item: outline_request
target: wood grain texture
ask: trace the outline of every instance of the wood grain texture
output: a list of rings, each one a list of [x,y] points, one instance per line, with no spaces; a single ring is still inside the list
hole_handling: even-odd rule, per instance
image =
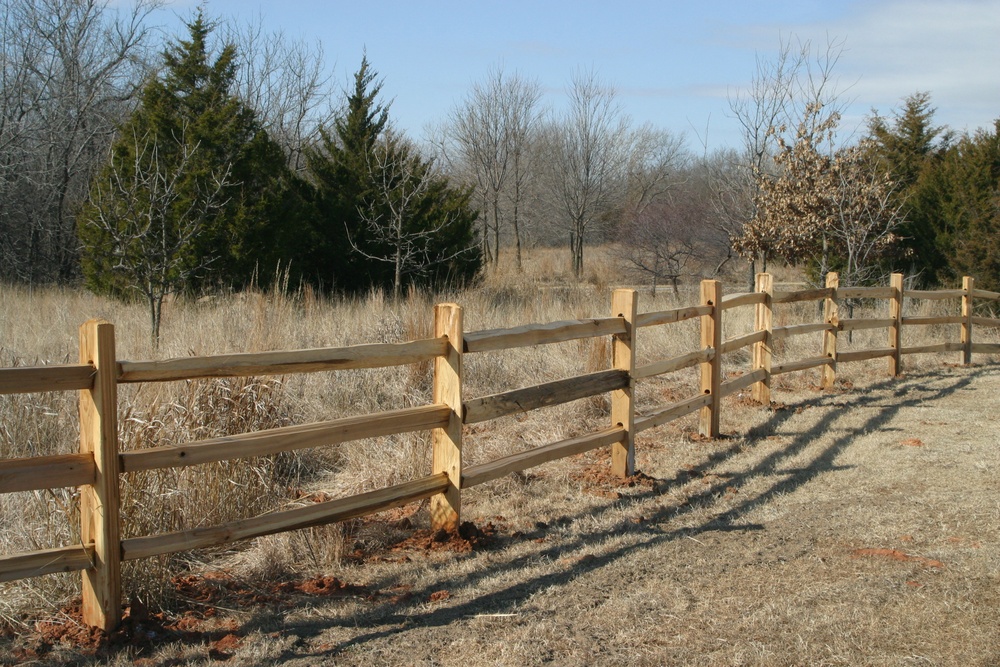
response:
[[[772,299],[772,303],[778,304],[791,303],[805,301],[817,301],[833,297],[831,290],[826,288],[813,289],[784,292],[775,292]]]
[[[781,339],[818,332],[825,332],[831,329],[833,325],[824,323],[810,323],[777,327],[773,327],[772,334],[775,339]]]
[[[896,325],[896,320],[889,318],[851,318],[847,319],[840,319],[837,325],[838,330],[844,332],[882,328],[887,328]]]
[[[624,436],[624,429],[614,427],[599,432],[571,438],[503,457],[494,461],[470,467],[465,470],[462,485],[464,489],[497,479],[513,472],[523,470],[556,460],[620,442]]]
[[[712,306],[699,305],[699,306],[681,308],[669,310],[646,313],[637,315],[636,322],[636,327],[654,326],[675,323],[703,316],[712,313]]]
[[[93,366],[96,372],[92,388],[80,390],[80,454],[91,457],[94,462],[94,480],[80,487],[81,540],[85,544],[94,543],[93,565],[82,571],[82,615],[84,623],[109,631],[116,628],[121,618],[121,589],[120,510],[117,405],[117,362],[115,356],[115,334],[113,325],[100,320],[89,320],[80,329],[80,364]]]
[[[720,387],[720,394],[724,397],[740,391],[757,383],[765,378],[766,374],[765,369],[759,369],[723,383]]]
[[[47,549],[28,553],[7,555],[0,557],[0,582],[10,581],[56,573],[79,571],[85,570],[90,567],[94,559],[94,547],[92,543],[86,546],[80,545]]]
[[[838,353],[838,362],[851,362],[860,361],[893,356],[895,352],[895,348],[878,348],[876,349],[862,350],[843,352]]]
[[[956,298],[960,298],[965,295],[965,291],[960,289],[954,289],[950,290],[906,290],[905,297],[913,299],[940,300]]]
[[[153,361],[122,361],[119,365],[118,381],[123,383],[227,377],[243,377],[261,375],[272,375],[395,366],[430,360],[444,353],[446,342],[442,337],[396,344],[370,344],[344,347],[190,357]]]
[[[829,272],[826,277],[825,286],[832,291],[832,295],[824,300],[824,306],[823,321],[830,327],[823,333],[822,354],[833,362],[822,366],[820,383],[821,387],[829,389],[835,385],[838,338],[839,306],[837,300],[839,285],[839,275],[835,272]]]
[[[930,344],[905,347],[901,349],[901,354],[905,355],[912,354],[937,353],[946,352],[961,352],[964,346],[959,342],[946,343]]]
[[[70,365],[0,368],[0,395],[20,394],[27,393],[91,389],[96,372],[93,366],[81,364]]]
[[[341,499],[337,499],[236,521],[217,526],[210,526],[164,534],[126,539],[122,543],[123,559],[127,561],[188,550],[228,544],[240,540],[326,524],[364,516],[443,493],[450,484],[446,474],[440,473],[401,484]]]
[[[976,316],[972,316],[971,321],[974,326],[995,327],[1000,327],[1000,318],[995,318]]]
[[[127,472],[188,466],[248,457],[268,455],[307,448],[332,445],[367,438],[437,428],[447,423],[451,409],[444,405],[427,405],[368,415],[361,415],[323,422],[276,428],[238,435],[217,437],[177,446],[168,446],[125,452],[120,455],[122,472]]]
[[[20,492],[45,489],[92,485],[95,481],[96,469],[93,453],[84,453],[13,459],[0,459],[0,493]]]
[[[830,364],[834,361],[826,357],[815,357],[792,361],[772,366],[771,375],[779,375],[787,373],[810,369]]]
[[[465,424],[478,423],[500,417],[565,403],[627,387],[629,382],[628,374],[623,371],[613,369],[584,375],[568,378],[469,400],[464,404]]]
[[[770,375],[774,337],[773,332],[773,310],[772,306],[773,284],[773,277],[767,273],[758,273],[755,278],[755,290],[764,295],[765,299],[755,307],[754,330],[763,334],[763,338],[758,342],[754,344],[751,360],[751,371],[763,370],[764,374],[760,381],[753,387],[752,399],[763,405],[769,405],[771,400]]]
[[[749,305],[757,305],[763,303],[766,297],[762,294],[757,292],[748,292],[744,293],[734,293],[723,296],[721,300],[721,306],[724,311],[732,308]]]
[[[633,373],[633,379],[643,379],[691,367],[709,361],[714,357],[715,351],[708,349],[694,352],[640,366]]]
[[[720,351],[723,354],[730,353],[755,344],[761,343],[767,338],[767,331],[755,331],[726,340],[721,344]]]
[[[701,393],[714,399],[702,408],[699,417],[699,433],[707,437],[717,437],[720,425],[721,354],[716,352],[711,359],[701,364],[701,374],[700,387]],[[723,311],[719,305],[723,296],[721,282],[713,280],[706,280],[701,282],[701,300],[703,306],[713,306],[711,313],[700,317],[700,339],[702,349],[710,348],[715,351],[720,350],[722,341],[722,315]]]
[[[905,322],[903,315],[904,291],[904,281],[902,273],[893,273],[890,277],[890,286],[892,293],[889,303],[890,318],[892,322],[887,331],[888,345],[893,351],[888,360],[888,372],[891,377],[898,377],[902,371],[902,328]]]
[[[611,461],[612,473],[623,478],[635,474],[635,447],[633,386],[634,381],[630,380],[635,370],[635,336],[637,329],[635,325],[638,301],[636,291],[629,289],[617,289],[612,294],[612,316],[622,318],[625,323],[625,332],[612,336],[612,365],[614,369],[621,372],[626,378],[624,386],[611,390],[611,428],[622,428],[624,432],[622,439],[611,445]]]
[[[471,332],[464,335],[464,352],[475,353],[562,342],[584,338],[588,338],[623,333],[625,329],[623,318],[599,318],[568,321],[562,321],[544,324],[531,324],[518,327]]]
[[[708,395],[699,395],[667,406],[644,416],[637,416],[635,429],[637,433],[647,429],[657,427],[697,411],[712,403],[712,397]]]
[[[855,299],[864,299],[862,298],[873,299],[892,298],[895,290],[891,287],[849,287],[845,288],[837,287],[836,297],[838,300]]]
[[[963,317],[959,315],[952,316],[906,316],[901,318],[901,324],[905,326],[947,325],[950,324],[963,324]]]
[[[434,332],[436,337],[443,337],[448,341],[445,353],[434,360],[433,399],[436,404],[442,404],[448,407],[447,419],[444,424],[432,430],[432,473],[445,474],[449,482],[444,492],[433,495],[430,502],[431,527],[435,530],[457,531],[461,521],[461,487],[462,465],[463,407],[462,383],[463,367],[462,358],[464,345],[463,318],[462,308],[455,303],[437,304],[434,310]]]
[[[960,335],[960,339],[963,345],[962,358],[962,364],[967,365],[972,364],[973,344],[973,294],[975,290],[975,281],[974,277],[964,276],[963,281],[961,308],[962,321]]]

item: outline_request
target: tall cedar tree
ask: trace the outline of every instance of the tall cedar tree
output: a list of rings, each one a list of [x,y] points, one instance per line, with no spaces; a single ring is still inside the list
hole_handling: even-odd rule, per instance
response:
[[[473,228],[478,213],[470,207],[471,191],[455,188],[405,142],[390,136],[388,106],[378,100],[382,84],[364,56],[342,114],[336,119],[332,132],[324,129],[320,148],[307,152],[307,162],[315,187],[315,202],[318,212],[312,232],[315,243],[303,262],[312,281],[320,287],[345,292],[355,292],[375,287],[399,293],[400,286],[419,286],[466,282],[477,274],[482,260]],[[407,165],[405,178],[386,179],[386,166]],[[420,193],[402,209],[393,205],[400,192]],[[411,251],[404,271],[396,259],[403,244]]]
[[[941,225],[941,201],[939,169],[952,141],[951,131],[933,124],[934,110],[929,93],[917,92],[905,99],[902,108],[894,111],[890,119],[874,113],[867,125],[873,156],[883,163],[899,186],[894,195],[895,204],[901,207],[905,219],[899,230],[902,245],[908,252],[899,253],[893,269],[920,275],[923,282],[934,284],[947,279],[949,262],[946,253],[945,231]]]
[[[980,287],[994,291],[1000,289],[1000,120],[996,120],[992,130],[981,129],[970,135],[966,134],[949,149],[939,169],[943,193],[941,206],[942,234],[950,262],[950,279],[956,283],[961,275],[975,276]]]
[[[359,291],[379,282],[377,275],[373,275],[370,261],[352,251],[350,239],[363,246],[368,246],[359,207],[372,197],[374,186],[369,171],[369,162],[379,138],[388,125],[388,108],[377,101],[382,86],[365,56],[354,78],[354,90],[349,94],[344,112],[336,118],[332,133],[326,128],[321,129],[321,147],[306,153],[307,165],[315,186],[315,203],[318,210],[313,231],[315,242],[304,261],[312,282],[322,288],[343,291]]]
[[[151,163],[140,153],[151,145],[156,152],[156,168],[172,180],[177,195],[170,208],[151,223],[168,237],[177,238],[174,229],[188,211],[202,210],[197,233],[178,250],[178,264],[189,269],[173,277],[183,283],[166,287],[166,291],[197,290],[215,286],[245,286],[259,273],[268,279],[282,258],[291,256],[293,243],[308,242],[300,236],[301,220],[310,217],[303,184],[287,169],[281,148],[263,131],[253,112],[233,94],[236,48],[231,44],[224,45],[212,62],[207,42],[213,28],[200,11],[188,27],[188,37],[171,44],[163,54],[163,70],[143,87],[140,106],[122,127],[108,163],[95,180],[95,185],[108,182],[113,175],[120,179],[125,171],[151,168]],[[83,269],[89,287],[99,292],[125,295],[135,290],[136,277],[129,274],[127,256],[142,252],[149,239],[137,236],[133,251],[117,247],[113,235],[94,223],[96,198],[92,190],[91,203],[84,207],[79,233],[84,244]],[[214,191],[217,205],[199,206],[206,193]]]

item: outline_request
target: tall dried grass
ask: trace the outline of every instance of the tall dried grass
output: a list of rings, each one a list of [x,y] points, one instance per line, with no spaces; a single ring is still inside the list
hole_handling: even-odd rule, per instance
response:
[[[108,301],[80,291],[0,286],[0,366],[70,363],[76,359],[77,329],[87,318],[100,317],[115,323],[119,359],[140,359],[400,341],[430,337],[432,330],[432,304],[452,300],[464,306],[468,331],[607,315],[611,290],[622,271],[610,251],[596,250],[584,283],[571,282],[563,253],[537,250],[519,274],[506,259],[472,290],[431,295],[412,292],[396,303],[378,291],[356,299],[327,299],[306,288],[295,293],[253,291],[194,302],[176,301],[165,305],[160,350],[150,349],[146,313],[141,306]],[[431,466],[427,434],[406,434],[294,454],[127,475],[122,480],[125,536],[180,530],[267,512],[315,494],[339,495],[359,492],[425,475]],[[431,367],[427,363],[397,368],[304,374],[284,377],[194,381],[121,387],[121,448],[137,449],[421,404],[431,401]],[[351,542],[353,523],[264,538],[231,551],[188,554],[135,563],[128,568],[126,590],[153,604],[170,601],[169,577],[201,560],[228,555],[230,563],[263,577],[281,569],[328,567]],[[588,340],[466,356],[466,396],[473,397],[607,368],[611,362],[607,340]],[[469,427],[464,456],[470,465],[606,425],[608,404],[603,397]],[[70,392],[0,397],[0,457],[20,457],[76,451],[79,435],[76,396]],[[0,495],[0,554],[71,544],[79,539],[75,489]],[[77,592],[78,575],[59,575],[0,585],[0,614],[12,620],[46,600],[57,606]],[[697,320],[641,330],[637,352],[639,364],[691,352],[698,344]],[[637,395],[640,412],[693,394],[698,387],[697,368],[640,384]],[[694,304],[698,298],[695,284],[676,293],[639,294],[642,313]],[[778,358],[797,359],[818,354],[819,334],[782,341],[775,349]],[[815,304],[798,304],[778,309],[775,326],[815,319]],[[726,337],[749,332],[754,324],[751,307],[726,312]],[[884,347],[884,331],[861,331],[844,347]],[[748,351],[727,355],[724,371],[733,375],[749,369]],[[942,331],[908,331],[907,345]],[[875,367],[861,364],[840,371],[844,379]],[[489,486],[497,493],[513,487],[508,479]],[[808,373],[795,380],[783,376],[780,383],[813,381]],[[736,278],[729,291],[742,290]]]

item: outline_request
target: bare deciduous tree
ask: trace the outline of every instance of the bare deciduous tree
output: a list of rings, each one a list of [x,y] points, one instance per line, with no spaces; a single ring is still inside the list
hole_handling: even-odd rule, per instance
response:
[[[169,169],[161,158],[161,147],[148,136],[134,136],[130,158],[112,153],[106,177],[95,181],[84,222],[107,241],[101,245],[100,261],[116,274],[120,289],[141,295],[149,307],[152,344],[158,346],[163,303],[167,296],[179,292],[193,276],[205,268],[212,258],[193,253],[193,247],[212,213],[225,205],[224,193],[228,185],[229,172],[212,174],[210,178],[199,178],[200,195],[193,197],[180,187],[192,170],[200,169],[194,159],[199,147],[180,137],[168,152],[173,154]]]
[[[460,256],[477,252],[475,246],[464,246],[442,251],[437,240],[445,230],[458,220],[459,211],[439,211],[433,226],[422,225],[429,202],[438,195],[444,181],[435,172],[433,163],[422,158],[411,144],[387,131],[381,138],[368,157],[373,189],[371,196],[359,211],[366,225],[366,242],[362,244],[348,232],[348,240],[353,250],[367,259],[392,265],[393,298],[399,300],[404,284],[416,277],[426,276],[438,266],[450,262]]]
[[[818,103],[809,106],[798,126],[794,143],[777,136],[779,150],[774,159],[777,174],[759,173],[755,198],[755,214],[735,243],[736,249],[746,256],[772,255],[794,263],[808,260],[814,265],[819,278],[836,266],[840,269],[842,285],[862,283],[878,275],[879,263],[900,239],[894,232],[902,222],[900,206],[892,203],[896,185],[886,170],[871,158],[874,151],[865,143],[833,150],[838,113],[826,116]]]
[[[624,202],[630,158],[630,123],[617,101],[615,91],[592,72],[578,72],[574,78],[570,92],[570,108],[559,121],[548,125],[543,149],[550,153],[546,180],[553,207],[570,236],[572,265],[575,277],[582,277],[585,240],[597,223],[608,221]]]
[[[66,280],[77,274],[76,207],[85,196],[92,173],[100,166],[118,123],[126,116],[145,75],[151,30],[144,21],[159,4],[158,0],[143,0],[122,8],[106,0],[11,0],[0,7],[0,196],[4,202],[0,215],[0,276],[33,282]]]
[[[283,32],[267,32],[262,17],[240,26],[228,26],[221,38],[224,42],[237,45],[237,69],[233,92],[246,104],[255,111],[265,130],[285,151],[290,168],[298,174],[305,170],[304,149],[319,140],[320,128],[332,125],[336,112],[332,99],[333,92],[324,62],[322,45],[290,40]]]
[[[776,57],[772,61],[756,57],[755,71],[747,88],[731,95],[729,99],[730,113],[740,127],[742,145],[736,150],[722,152],[706,163],[714,167],[714,176],[717,182],[713,199],[716,210],[716,225],[733,242],[742,235],[743,226],[753,219],[759,174],[772,173],[776,140],[781,133],[777,128],[798,128],[805,117],[807,107],[819,105],[828,118],[843,106],[832,72],[844,48],[843,42],[828,41],[824,50],[814,50],[811,43],[786,38],[781,40]],[[752,290],[758,261],[762,262],[762,269],[766,270],[767,255],[747,256],[749,264],[748,286]],[[810,122],[823,122],[821,117],[813,116]]]
[[[454,149],[446,150],[446,155],[452,155],[472,175],[482,203],[483,232],[481,237],[485,257],[495,263],[499,260],[502,226],[506,221],[510,225],[514,240],[516,265],[520,270],[522,261],[521,219],[530,170],[530,156],[529,145],[540,118],[539,108],[540,88],[537,82],[525,79],[516,74],[508,75],[500,66],[489,70],[485,81],[475,84],[462,105],[453,112],[447,134]]]

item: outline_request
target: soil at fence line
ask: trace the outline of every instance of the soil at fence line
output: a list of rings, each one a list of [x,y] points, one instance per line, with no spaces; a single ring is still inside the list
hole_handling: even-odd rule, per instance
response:
[[[304,598],[351,597],[372,602],[383,596],[396,605],[413,599],[406,587],[398,587],[387,592],[374,591],[366,586],[347,583],[333,576],[321,576],[261,584],[244,581],[225,571],[208,571],[174,577],[170,582],[180,602],[171,612],[151,612],[140,602],[134,599],[124,607],[121,625],[110,633],[83,624],[80,600],[75,600],[52,618],[36,621],[32,632],[16,634],[9,626],[2,632],[12,644],[9,655],[17,664],[44,659],[58,646],[100,658],[129,650],[141,654],[164,642],[179,641],[209,646],[209,658],[225,661],[243,641],[243,635],[234,619],[220,617],[220,609],[292,608]],[[408,536],[386,548],[371,552],[358,547],[347,558],[359,563],[409,561],[409,555],[393,561],[392,554],[418,554],[422,552],[468,553],[489,546],[499,531],[491,520],[481,527],[467,520],[455,532],[413,529]],[[447,590],[430,593],[428,600],[435,603],[451,597]],[[6,664],[4,657],[0,654],[0,664]],[[407,521],[403,527],[413,528]]]
[[[134,638],[124,651],[109,638],[83,650],[66,642],[79,639],[55,629],[0,639],[0,663],[186,665],[230,664],[333,665],[433,664],[448,665],[800,665],[1000,665],[1000,444],[994,424],[1000,403],[1000,371],[995,365],[912,374],[898,380],[857,380],[853,390],[782,392],[774,409],[745,406],[724,413],[725,429],[742,435],[713,440],[693,439],[689,423],[643,433],[636,461],[641,473],[624,482],[606,474],[607,455],[597,453],[558,462],[511,490],[488,485],[464,495],[465,534],[441,535],[417,527],[419,516],[396,527],[393,539],[373,550],[358,549],[336,572],[263,586],[246,586],[225,572],[205,572],[175,581],[195,603],[190,611],[167,617],[132,608],[124,625]]]

